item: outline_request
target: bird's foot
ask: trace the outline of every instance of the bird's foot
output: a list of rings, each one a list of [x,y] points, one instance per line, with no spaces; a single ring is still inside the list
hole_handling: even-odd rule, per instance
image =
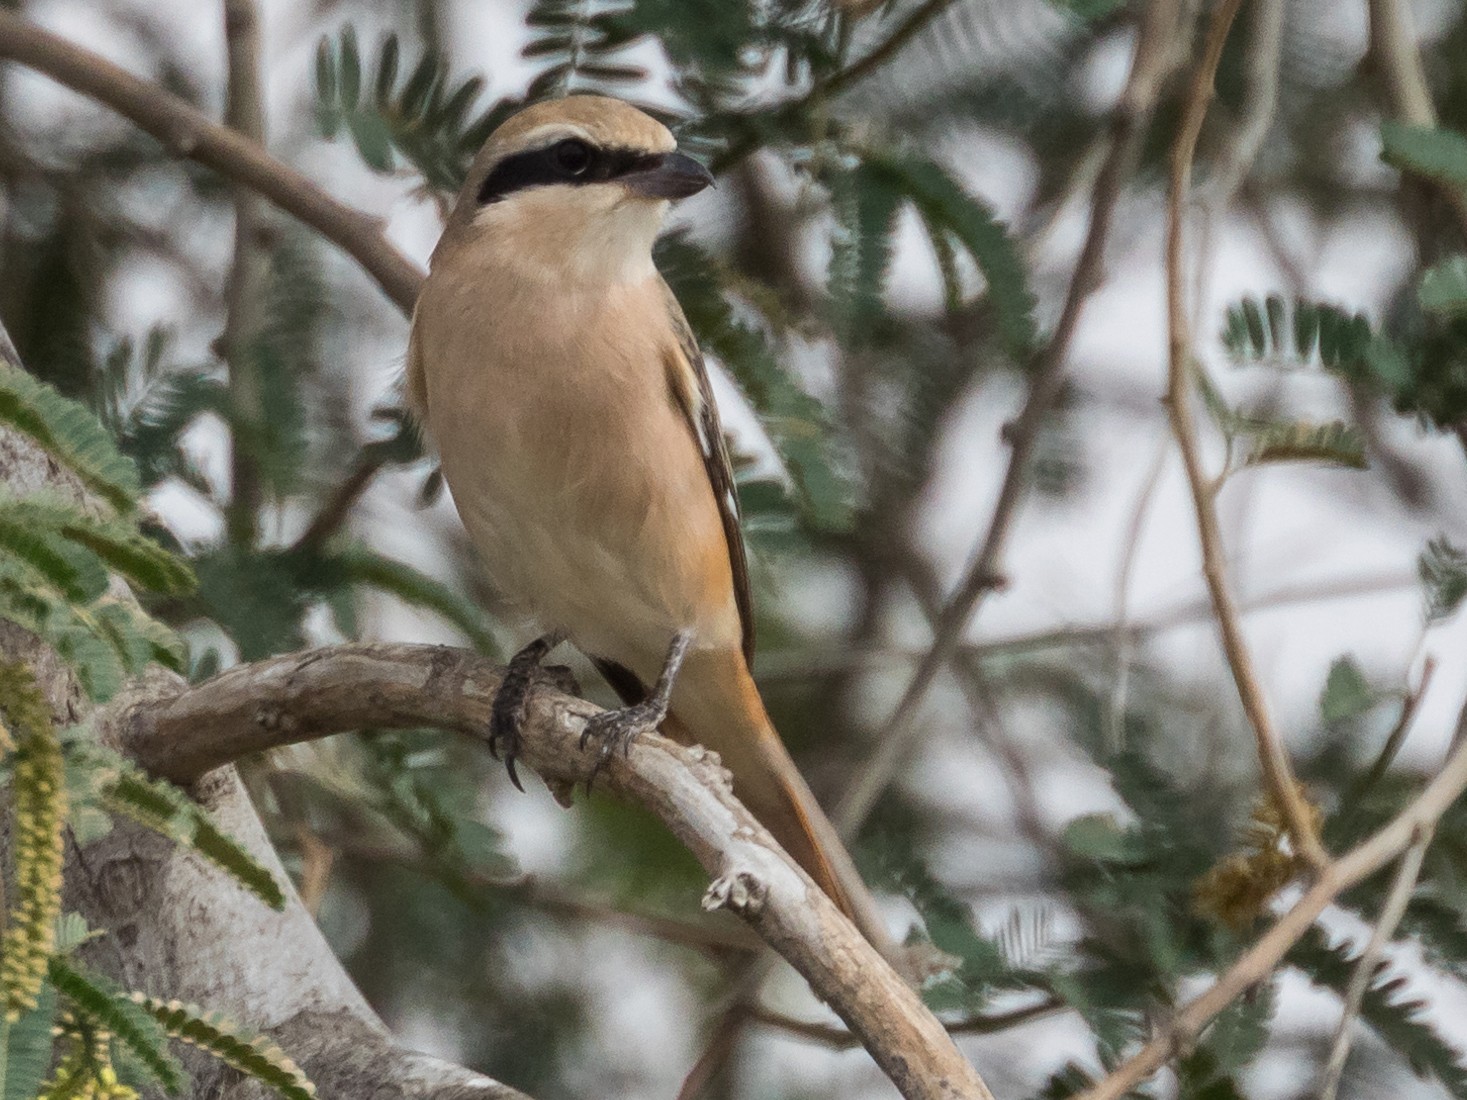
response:
[[[541,669],[541,662],[560,641],[559,636],[551,634],[535,640],[515,654],[506,666],[500,686],[492,701],[487,744],[494,759],[503,759],[510,781],[519,790],[524,790],[516,771],[516,760],[520,752],[522,731],[527,716],[529,695],[536,683],[547,680],[560,686],[570,670],[559,668]]]
[[[580,746],[583,751],[595,741],[597,757],[587,781],[588,791],[599,772],[620,748],[624,757],[628,755],[632,743],[642,734],[654,732],[666,717],[668,708],[666,702],[654,700],[618,709],[602,712],[588,720],[580,738]]]

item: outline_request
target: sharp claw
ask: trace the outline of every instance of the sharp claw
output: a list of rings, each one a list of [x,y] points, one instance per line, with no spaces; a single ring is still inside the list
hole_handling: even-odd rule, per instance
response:
[[[586,791],[589,796],[595,781],[602,767],[604,760],[599,756],[593,764],[586,781]]]
[[[525,790],[517,774],[514,755],[510,754],[505,756],[505,764],[508,776],[514,787],[523,794]]]

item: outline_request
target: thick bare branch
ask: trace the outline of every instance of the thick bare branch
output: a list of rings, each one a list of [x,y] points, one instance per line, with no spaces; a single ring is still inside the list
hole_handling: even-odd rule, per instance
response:
[[[908,1100],[990,1100],[988,1089],[920,999],[732,795],[727,774],[712,754],[646,736],[625,757],[615,756],[597,776],[598,785],[652,810],[697,857],[713,878],[703,906],[730,909],[804,976],[818,996],[834,1008]],[[249,753],[358,728],[412,728],[430,725],[480,735],[487,729],[490,704],[501,675],[492,662],[466,651],[434,646],[357,644],[323,648],[241,666],[168,699],[118,708],[106,716],[127,752],[154,773],[185,782]],[[596,706],[544,688],[533,695],[520,759],[561,792],[590,778],[595,755],[580,748],[580,734]]]
[[[424,273],[384,238],[379,220],[335,200],[304,175],[271,156],[256,143],[211,119],[179,98],[130,73],[97,54],[70,43],[9,10],[0,10],[0,57],[27,66],[121,114],[160,141],[173,155],[190,158],[255,191],[345,250],[357,260],[404,313],[411,313]]]

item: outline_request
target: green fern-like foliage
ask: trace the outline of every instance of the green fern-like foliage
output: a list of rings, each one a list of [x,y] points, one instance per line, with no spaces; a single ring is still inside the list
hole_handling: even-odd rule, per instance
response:
[[[0,497],[0,612],[51,642],[73,667],[89,696],[100,701],[111,696],[125,679],[155,660],[178,670],[186,664],[183,646],[177,636],[131,601],[116,596],[109,590],[109,577],[114,574],[130,581],[136,591],[179,596],[192,590],[195,581],[188,565],[141,533],[130,519],[96,517],[59,498],[41,496],[22,499]]]
[[[1291,302],[1276,294],[1261,300],[1246,297],[1228,308],[1221,338],[1225,350],[1239,364],[1268,363],[1289,368],[1318,365],[1347,375],[1356,371],[1369,350],[1374,331],[1367,319],[1330,304],[1301,300]]]
[[[1236,443],[1244,444],[1241,457],[1229,465],[1233,468],[1297,462],[1314,462],[1361,470],[1368,465],[1364,437],[1358,428],[1341,420],[1318,422],[1256,415],[1228,402],[1205,371],[1199,368],[1195,372],[1199,392],[1209,416],[1228,441],[1230,459]]]
[[[529,102],[580,92],[614,94],[646,79],[646,71],[639,67],[617,63],[612,56],[635,39],[639,32],[622,18],[634,7],[625,0],[537,0],[525,20],[532,36],[522,55],[546,66],[530,85],[524,98]]]
[[[887,185],[884,176],[863,163],[850,172],[832,172],[828,181],[837,225],[828,273],[828,286],[838,331],[848,340],[869,340],[884,314],[883,292],[893,249],[892,237],[902,203],[902,193]]]
[[[316,60],[317,119],[320,132],[329,139],[345,129],[366,164],[381,173],[395,170],[399,156],[419,172],[430,189],[452,193],[460,186],[472,157],[507,111],[491,109],[472,115],[484,85],[480,77],[454,82],[445,59],[434,52],[424,53],[400,80],[403,48],[396,34],[384,37],[370,71],[365,71],[355,29],[348,24],[334,41],[324,37],[318,45]]]
[[[1438,536],[1428,542],[1418,560],[1418,572],[1423,588],[1427,622],[1437,622],[1452,616],[1467,597],[1467,552],[1456,546],[1444,536]]]
[[[14,893],[0,945],[0,988],[6,1020],[13,1024],[25,1013],[35,1009],[55,940],[55,925],[60,913],[67,795],[61,746],[46,701],[31,671],[21,664],[0,664],[0,710],[15,746],[12,768],[13,873]]]
[[[192,591],[194,580],[188,565],[139,531],[136,505],[141,483],[133,463],[116,449],[107,431],[83,405],[65,398],[11,364],[0,364],[0,423],[29,436],[114,510],[105,516],[59,497],[43,495],[22,499],[0,494],[0,614],[42,636],[72,665],[84,689],[95,701],[109,698],[126,678],[156,660],[178,669],[185,666],[184,648],[175,635],[134,603],[111,593],[108,579],[115,574],[130,583],[136,592],[176,596]]]
[[[69,757],[74,773],[73,786],[88,802],[110,813],[129,818],[209,860],[273,909],[282,910],[287,898],[273,874],[244,847],[220,829],[207,812],[173,784],[148,775],[124,757],[96,744],[78,742]]]
[[[716,265],[704,251],[683,236],[672,234],[659,241],[655,255],[659,267],[671,286],[703,348],[725,366],[758,411],[797,488],[803,517],[814,529],[844,529],[851,519],[851,491],[848,476],[836,451],[825,408],[799,385],[775,354],[763,330],[737,314],[718,277]]]
[[[1424,1001],[1406,996],[1407,982],[1404,977],[1377,977],[1372,980],[1361,1003],[1360,1016],[1379,1036],[1399,1053],[1419,1076],[1435,1079],[1452,1097],[1467,1098],[1467,1068],[1461,1052],[1444,1039],[1429,1021]],[[1321,929],[1313,928],[1289,952],[1288,961],[1299,968],[1315,983],[1344,995],[1360,957],[1346,945],[1330,945]]]
[[[909,153],[868,153],[857,172],[877,186],[883,186],[912,203],[933,237],[953,239],[972,259],[987,282],[987,292],[1004,345],[1021,362],[1034,350],[1036,336],[1033,312],[1035,302],[1022,261],[1005,227],[984,202],[969,194],[948,171],[929,158]]]
[[[265,1036],[250,1035],[220,1016],[176,1001],[164,1001],[141,994],[133,994],[132,1000],[171,1036],[208,1052],[229,1066],[271,1087],[285,1100],[310,1100],[317,1095],[314,1086],[300,1069],[279,1046]]]
[[[92,491],[122,513],[133,511],[140,488],[136,469],[119,451],[111,437],[84,405],[65,397],[11,363],[0,361],[0,422],[28,436],[69,469]]]
[[[7,1013],[0,1017],[0,1100],[33,1100],[39,1094],[52,1062],[53,1037],[52,1032],[57,1013],[57,998],[54,988],[46,981],[38,992],[36,1006],[12,1021]]]
[[[51,542],[51,552],[57,560],[70,558],[74,573],[60,573],[60,580],[67,585],[67,594],[81,600],[95,598],[105,586],[107,570],[120,576],[139,591],[168,595],[184,595],[193,591],[196,582],[188,563],[140,533],[130,521],[89,516],[59,498],[36,496],[20,499],[0,495],[0,538],[16,539],[16,544],[6,546],[15,553],[25,553],[19,541],[28,534],[38,546]],[[89,555],[92,560],[84,561],[80,555]]]
[[[1368,465],[1364,437],[1358,428],[1339,420],[1321,423],[1303,421],[1285,422],[1262,421],[1251,425],[1243,425],[1249,438],[1249,448],[1242,461],[1244,465],[1252,466],[1285,462],[1316,462],[1363,470]]]
[[[1364,317],[1327,304],[1288,300],[1276,295],[1261,300],[1247,298],[1228,309],[1222,335],[1223,346],[1234,362],[1287,368],[1319,366],[1366,392],[1384,396],[1396,410],[1447,431],[1467,417],[1467,259],[1454,256],[1423,273],[1416,298],[1386,332],[1372,326]]]
[[[103,1029],[122,1042],[157,1084],[170,1093],[178,1093],[188,1079],[183,1068],[169,1051],[167,1034],[154,1016],[140,1007],[114,982],[105,976],[83,968],[71,961],[53,957],[49,966],[49,980],[75,1014],[93,1027]]]
[[[210,489],[202,473],[183,451],[181,440],[185,431],[204,413],[227,415],[227,388],[214,370],[206,366],[179,365],[171,357],[172,341],[168,331],[154,327],[139,341],[124,337],[102,358],[91,408],[106,430],[115,438],[118,449],[136,464],[143,488],[151,488],[169,476],[177,477],[206,497]]]

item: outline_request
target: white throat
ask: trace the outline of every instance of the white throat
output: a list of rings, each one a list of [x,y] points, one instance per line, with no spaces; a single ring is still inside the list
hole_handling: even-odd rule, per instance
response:
[[[609,286],[643,281],[653,275],[652,247],[662,227],[668,203],[629,197],[620,187],[591,186],[572,190],[559,187],[532,189],[480,209],[473,222],[495,264],[527,280],[580,286]]]

